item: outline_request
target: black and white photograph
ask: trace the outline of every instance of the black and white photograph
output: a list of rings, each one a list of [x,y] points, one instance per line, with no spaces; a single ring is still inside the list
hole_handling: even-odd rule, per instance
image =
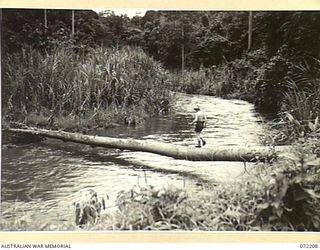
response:
[[[62,9],[26,8],[1,8],[1,212],[0,231],[73,231],[77,232],[98,231],[127,231],[280,232],[320,232],[320,11],[258,11],[188,10],[133,8]]]

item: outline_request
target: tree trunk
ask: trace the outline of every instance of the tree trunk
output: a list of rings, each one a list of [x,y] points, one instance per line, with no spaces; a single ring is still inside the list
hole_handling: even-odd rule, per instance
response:
[[[72,10],[72,38],[74,36],[75,30],[75,21],[74,10]]]
[[[249,52],[252,46],[252,11],[249,11],[249,15],[248,28],[248,50]]]
[[[47,9],[44,9],[44,19],[45,29],[49,28],[48,27],[47,14]]]
[[[182,27],[182,41],[181,56],[181,70],[183,74],[185,67],[185,52],[184,37],[184,30]]]
[[[228,146],[215,148],[215,147],[196,148],[193,146],[182,146],[152,141],[129,139],[123,139],[97,136],[85,135],[78,133],[73,133],[32,128],[24,129],[19,129],[9,128],[9,132],[29,134],[52,138],[99,147],[113,148],[117,148],[122,150],[126,150],[148,152],[175,158],[175,159],[179,159],[195,161],[239,161],[243,162],[246,161],[269,160],[285,150],[288,151],[288,147],[278,147],[275,151],[270,148],[261,146],[249,147],[242,147]]]

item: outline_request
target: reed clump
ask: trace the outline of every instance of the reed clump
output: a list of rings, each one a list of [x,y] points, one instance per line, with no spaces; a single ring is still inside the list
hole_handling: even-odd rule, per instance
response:
[[[102,121],[105,125],[111,122],[132,124],[141,122],[146,116],[158,114],[169,110],[172,98],[168,86],[168,75],[162,67],[140,49],[127,47],[120,49],[95,48],[84,54],[78,53],[67,47],[58,47],[45,54],[33,49],[24,47],[22,52],[8,55],[4,59],[3,90],[2,101],[4,118],[27,123],[38,123],[35,125],[54,126],[63,124],[63,120],[70,121],[80,127],[87,123],[97,127]],[[60,117],[64,117],[62,121],[56,121]]]

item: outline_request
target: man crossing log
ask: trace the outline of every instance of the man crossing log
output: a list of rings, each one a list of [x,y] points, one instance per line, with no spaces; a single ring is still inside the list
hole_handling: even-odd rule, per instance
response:
[[[196,147],[202,148],[201,147],[206,145],[206,141],[202,138],[201,133],[203,129],[204,128],[206,127],[207,119],[205,114],[201,111],[200,112],[200,107],[197,105],[194,109],[196,113],[195,112],[195,117],[192,123],[191,123],[192,125],[195,124],[195,130],[197,138],[198,145]]]
[[[98,147],[115,148],[124,150],[139,151],[153,153],[178,159],[197,161],[247,161],[270,160],[282,152],[288,151],[288,147],[278,147],[274,149],[262,146],[247,147],[239,146],[240,147],[232,146],[221,146],[213,148],[208,147],[204,148],[198,148],[176,145],[154,141],[139,140],[133,139],[125,139],[106,137],[87,135],[83,134],[33,128],[19,129],[9,128],[8,131],[14,133],[18,133],[34,135],[51,138],[94,146]]]

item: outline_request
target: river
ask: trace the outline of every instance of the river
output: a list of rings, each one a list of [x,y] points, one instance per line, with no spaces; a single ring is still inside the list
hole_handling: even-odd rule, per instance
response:
[[[35,219],[55,224],[59,222],[68,224],[74,222],[74,202],[85,199],[91,190],[95,190],[99,195],[108,196],[107,205],[107,211],[112,212],[115,208],[115,202],[118,192],[122,190],[129,190],[138,186],[152,185],[159,188],[171,186],[189,189],[202,189],[207,183],[243,181],[247,174],[241,162],[193,162],[174,159],[149,153],[123,151],[101,148],[93,148],[89,146],[63,142],[58,140],[50,139],[43,142],[24,144],[2,144],[1,185],[1,220],[12,221],[19,219],[31,224]],[[234,145],[246,147],[260,145],[264,132],[263,118],[254,110],[253,105],[241,100],[226,100],[214,97],[182,94],[177,94],[174,110],[171,114],[148,119],[144,125],[139,127],[117,127],[103,131],[97,131],[97,135],[124,138],[135,138],[147,140],[154,140],[181,145],[196,145],[196,141],[192,126],[188,125],[193,119],[193,108],[198,104],[207,115],[209,124],[202,134],[207,142],[206,147],[216,148],[222,145]]]

